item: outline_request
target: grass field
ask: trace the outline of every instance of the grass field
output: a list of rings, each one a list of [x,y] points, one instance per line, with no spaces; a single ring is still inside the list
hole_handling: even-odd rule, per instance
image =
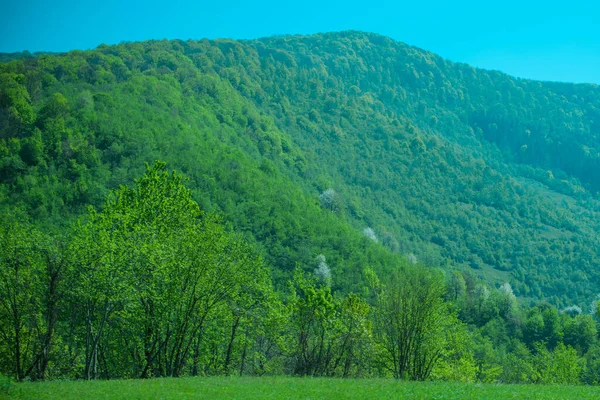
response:
[[[208,378],[172,378],[145,380],[83,381],[59,381],[12,384],[7,397],[13,399],[222,399],[387,399],[560,399],[600,399],[600,387],[580,386],[506,385],[421,382],[398,382],[393,380],[377,379],[352,380],[346,379],[271,377],[259,378],[217,377]],[[0,395],[6,397],[6,393]]]

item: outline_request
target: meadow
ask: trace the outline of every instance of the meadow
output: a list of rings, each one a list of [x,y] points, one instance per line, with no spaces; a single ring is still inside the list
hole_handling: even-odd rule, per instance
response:
[[[290,377],[203,377],[199,378],[167,378],[140,380],[28,382],[10,385],[8,398],[15,399],[212,399],[420,399],[600,399],[600,388],[591,386],[545,385],[520,385],[431,382],[411,382],[388,379],[294,378]],[[7,396],[4,392],[0,397]]]

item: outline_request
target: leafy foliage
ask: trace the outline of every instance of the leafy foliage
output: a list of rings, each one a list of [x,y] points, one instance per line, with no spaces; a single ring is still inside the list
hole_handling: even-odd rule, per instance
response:
[[[93,51],[15,56],[0,65],[0,336],[0,371],[19,380],[61,377],[101,378],[231,374],[290,374],[324,376],[392,376],[399,378],[494,382],[598,382],[597,286],[600,280],[600,216],[597,136],[600,132],[600,92],[596,86],[533,82],[446,61],[434,55],[376,35],[354,32],[308,36],[277,37],[250,41],[153,41],[99,47]],[[170,175],[161,159],[180,172]]]

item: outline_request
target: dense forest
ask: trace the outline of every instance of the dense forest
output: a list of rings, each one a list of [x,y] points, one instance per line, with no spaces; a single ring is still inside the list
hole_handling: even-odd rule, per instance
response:
[[[597,287],[600,282],[600,195],[600,88],[596,86],[534,82],[447,61],[435,55],[374,34],[346,32],[319,35],[278,37],[249,41],[148,41],[59,54],[4,54],[0,75],[0,372],[19,379],[144,377],[222,374],[278,374],[409,378],[491,382],[596,383],[600,378]]]

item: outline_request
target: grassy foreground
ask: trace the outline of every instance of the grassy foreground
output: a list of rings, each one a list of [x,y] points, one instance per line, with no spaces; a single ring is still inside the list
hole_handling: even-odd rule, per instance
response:
[[[172,378],[144,380],[87,381],[58,381],[12,384],[8,396],[15,399],[217,399],[572,399],[600,399],[600,387],[575,386],[509,385],[448,383],[434,382],[398,382],[393,380],[379,379],[352,380],[348,379],[274,377],[256,378],[244,377],[212,377],[208,378]]]

